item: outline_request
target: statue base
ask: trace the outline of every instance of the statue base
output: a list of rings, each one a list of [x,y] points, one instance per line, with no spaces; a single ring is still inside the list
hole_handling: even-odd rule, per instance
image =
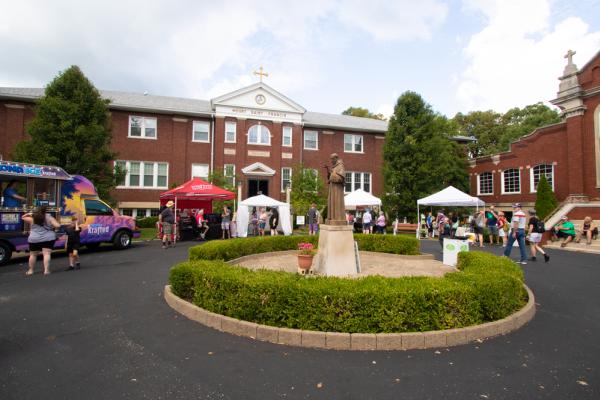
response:
[[[317,274],[329,276],[353,276],[357,275],[359,271],[357,255],[355,252],[355,248],[353,236],[353,227],[346,225],[332,225],[324,224],[320,226],[318,250],[314,264],[313,269]]]

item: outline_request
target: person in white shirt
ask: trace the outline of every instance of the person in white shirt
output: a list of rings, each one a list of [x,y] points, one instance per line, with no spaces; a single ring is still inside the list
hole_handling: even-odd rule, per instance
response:
[[[527,264],[526,246],[525,239],[525,230],[527,222],[526,214],[522,211],[520,202],[513,204],[513,215],[511,225],[511,230],[509,233],[509,237],[507,246],[503,255],[509,258],[515,241],[518,241],[520,253],[520,259],[519,264]]]
[[[367,210],[363,213],[362,217],[363,231],[364,234],[369,234],[371,231],[372,216],[369,210]]]

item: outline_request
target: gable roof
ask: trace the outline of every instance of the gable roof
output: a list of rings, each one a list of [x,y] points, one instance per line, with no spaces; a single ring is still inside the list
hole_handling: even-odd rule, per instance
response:
[[[259,82],[226,94],[222,95],[211,100],[212,105],[223,103],[229,100],[249,92],[251,92],[261,88],[273,96],[279,99],[288,105],[299,113],[305,113],[306,109],[300,105],[279,92],[263,82]]]

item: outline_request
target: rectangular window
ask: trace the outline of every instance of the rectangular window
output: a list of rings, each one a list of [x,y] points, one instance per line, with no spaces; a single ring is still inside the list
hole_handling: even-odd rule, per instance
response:
[[[281,169],[281,186],[282,190],[280,191],[285,192],[286,188],[291,187],[292,168],[286,167],[285,167]]]
[[[318,150],[318,132],[316,131],[304,131],[304,149],[311,150]]]
[[[291,147],[292,145],[292,127],[290,126],[285,126],[283,127],[282,146]]]
[[[209,170],[209,165],[207,164],[192,164],[192,173],[191,171],[192,178],[198,177],[204,180],[208,180]]]
[[[363,135],[345,134],[344,137],[344,152],[355,153],[363,153]]]
[[[150,209],[150,216],[153,217],[157,217],[160,213],[160,209]]]
[[[502,172],[502,194],[520,193],[520,169],[508,169]]]
[[[129,130],[128,137],[138,138],[155,139],[157,138],[157,118],[134,116],[129,116]]]
[[[530,177],[531,181],[530,182],[531,192],[533,193],[537,192],[537,187],[541,177],[544,176],[553,190],[554,190],[553,168],[553,164],[541,164],[534,167],[530,169]]]
[[[235,164],[225,164],[224,167],[224,173],[225,181],[226,181],[228,185],[233,186],[231,187],[235,186]]]
[[[209,143],[209,129],[210,125],[208,122],[198,121],[193,121],[193,134],[192,141],[194,142]]]
[[[368,172],[346,172],[345,177],[346,177],[344,191],[347,193],[360,189],[370,193],[372,188],[372,174]]]
[[[126,182],[127,169],[126,162],[124,161],[115,161],[115,168],[116,166],[119,170],[124,172],[124,174],[122,178],[118,183],[117,186],[125,186]]]
[[[236,123],[234,122],[226,122],[225,125],[225,137],[224,141],[227,143],[235,143],[236,141]]]
[[[118,186],[120,188],[138,188],[165,189],[168,185],[168,163],[161,162],[129,161],[119,160],[114,163],[121,168],[124,168],[126,172],[125,176]]]
[[[493,194],[493,177],[492,173],[488,172],[483,172],[485,173],[480,174],[478,178],[478,195],[489,195]]]
[[[120,209],[121,215],[128,216],[133,216],[133,209]]]

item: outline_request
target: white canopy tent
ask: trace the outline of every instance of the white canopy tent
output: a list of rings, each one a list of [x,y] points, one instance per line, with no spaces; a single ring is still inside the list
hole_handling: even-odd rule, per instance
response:
[[[281,202],[264,195],[257,195],[244,200],[240,202],[237,211],[237,227],[238,237],[247,237],[249,217],[249,207],[277,207],[279,215],[278,230],[282,230],[285,235],[290,235],[292,231],[290,215],[290,208],[289,204]]]
[[[381,206],[382,203],[380,199],[365,191],[361,189],[357,189],[344,197],[345,209],[350,210],[354,210],[358,206]]]
[[[478,198],[469,195],[452,186],[448,186],[448,187],[427,197],[417,200],[417,236],[419,239],[420,217],[420,206],[444,206],[467,207],[485,207],[485,202]]]

